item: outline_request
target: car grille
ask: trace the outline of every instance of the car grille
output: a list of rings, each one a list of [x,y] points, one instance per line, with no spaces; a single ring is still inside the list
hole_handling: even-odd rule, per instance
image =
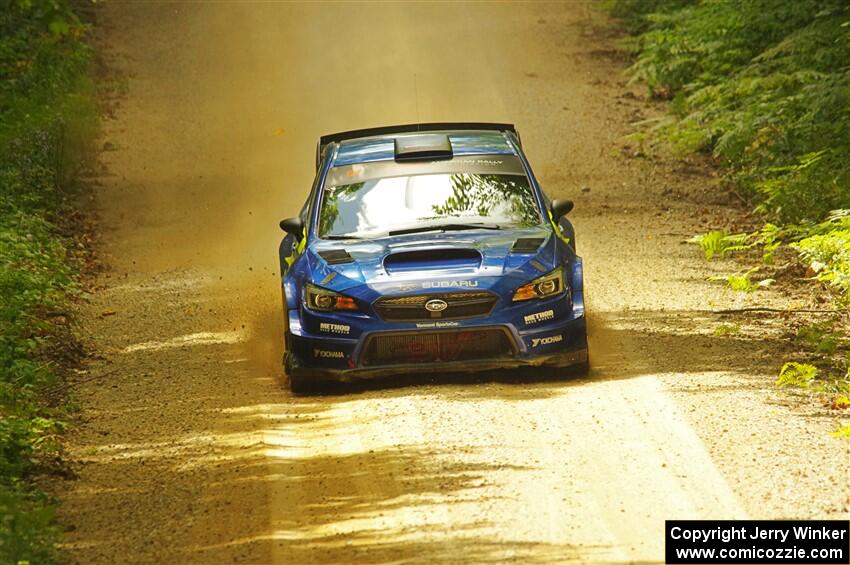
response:
[[[376,334],[370,337],[364,348],[363,365],[367,366],[460,361],[506,357],[512,356],[514,352],[512,340],[503,329],[477,329],[475,330],[459,330]]]
[[[417,321],[437,319],[451,319],[475,317],[489,314],[497,300],[497,296],[489,292],[478,291],[404,296],[380,298],[374,305],[376,311],[380,317],[386,321]],[[441,311],[429,311],[425,305],[434,300],[442,301],[446,303],[445,309]]]

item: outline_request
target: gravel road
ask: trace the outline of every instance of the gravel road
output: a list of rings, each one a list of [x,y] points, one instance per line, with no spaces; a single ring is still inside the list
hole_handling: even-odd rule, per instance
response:
[[[663,520],[678,518],[737,518],[846,517],[848,512],[848,444],[829,436],[836,418],[772,386],[782,360],[781,325],[753,315],[736,321],[741,331],[719,338],[712,332],[728,319],[710,313],[711,308],[788,303],[779,291],[737,294],[705,279],[735,266],[704,262],[684,240],[699,230],[740,220],[744,214],[736,200],[717,188],[718,178],[698,160],[646,154],[627,135],[636,123],[658,113],[629,85],[604,17],[586,4],[399,4],[183,3],[111,1],[97,7],[98,39],[109,65],[125,77],[128,90],[104,126],[103,171],[96,180],[105,260],[110,265],[83,316],[97,356],[77,390],[81,420],[68,445],[80,477],[61,486],[60,520],[67,528],[65,548],[81,563],[393,563],[441,560],[461,562],[649,562],[663,559]],[[585,259],[593,370],[587,379],[542,382],[527,375],[495,374],[461,380],[432,375],[306,398],[291,397],[281,376],[280,294],[276,260],[277,221],[298,211],[312,181],[315,141],[321,133],[383,124],[448,120],[515,121],[541,183],[552,196],[574,198],[578,248]]]

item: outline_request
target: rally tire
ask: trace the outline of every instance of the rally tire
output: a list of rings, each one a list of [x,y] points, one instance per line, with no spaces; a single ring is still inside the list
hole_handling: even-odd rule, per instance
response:
[[[300,371],[296,372],[294,365],[294,357],[288,350],[284,352],[283,361],[284,371],[288,378],[289,389],[293,394],[300,395],[304,395],[317,394],[323,392],[323,382],[312,377],[308,374],[306,375]],[[286,338],[290,337],[287,331]]]
[[[576,377],[585,377],[589,375],[590,371],[590,363],[589,358],[584,361],[580,363],[574,365],[569,368],[569,372],[571,376]]]
[[[296,395],[306,395],[317,394],[322,391],[321,383],[313,379],[299,375],[294,375],[290,374],[288,377],[290,391]]]

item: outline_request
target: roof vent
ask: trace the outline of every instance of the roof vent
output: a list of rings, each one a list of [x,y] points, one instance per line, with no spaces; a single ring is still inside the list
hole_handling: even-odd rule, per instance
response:
[[[422,134],[395,138],[394,156],[397,162],[427,160],[451,159],[453,155],[452,147],[448,135],[442,134]]]

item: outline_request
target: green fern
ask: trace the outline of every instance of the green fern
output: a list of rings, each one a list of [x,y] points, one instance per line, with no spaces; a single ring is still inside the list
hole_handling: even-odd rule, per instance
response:
[[[723,254],[726,248],[725,240],[726,234],[724,231],[718,230],[695,236],[688,241],[692,243],[698,244],[704,253],[706,260],[710,260],[716,255]]]
[[[726,277],[726,281],[731,289],[740,292],[751,292],[756,288],[750,278],[748,273],[741,275],[730,275]]]
[[[843,0],[717,2],[613,0],[613,12],[624,19],[637,36],[631,43],[638,57],[631,69],[632,79],[644,82],[652,95],[670,100],[674,118],[656,130],[656,136],[681,150],[707,151],[731,166],[730,180],[770,218],[786,224],[820,220],[831,208],[850,207],[850,139],[845,133],[850,130],[850,36],[850,6]]]
[[[732,252],[747,250],[754,246],[752,234],[739,234],[729,235],[723,230],[716,230],[692,237],[688,242],[696,244],[701,248],[707,260],[711,260],[716,255],[722,256]]]
[[[783,365],[776,383],[780,388],[788,387],[807,388],[812,384],[818,373],[818,369],[813,365],[795,362],[788,362]]]
[[[751,278],[753,274],[759,270],[757,266],[741,274],[734,274],[722,276],[711,276],[708,280],[724,282],[733,290],[741,292],[751,292],[761,288],[765,288],[775,283],[774,279],[765,279],[755,283]]]

